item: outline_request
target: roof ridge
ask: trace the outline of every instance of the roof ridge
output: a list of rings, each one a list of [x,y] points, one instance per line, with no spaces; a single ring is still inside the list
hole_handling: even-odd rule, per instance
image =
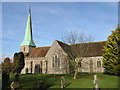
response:
[[[83,44],[89,44],[98,43],[102,43],[107,41],[97,41],[99,42],[95,42],[83,43],[77,43],[72,45],[68,45],[70,46]]]
[[[59,43],[60,42],[61,43],[69,46],[69,45],[61,41],[57,40],[54,41],[57,41]]]
[[[45,46],[43,47],[35,47],[38,48],[50,48],[52,46]]]

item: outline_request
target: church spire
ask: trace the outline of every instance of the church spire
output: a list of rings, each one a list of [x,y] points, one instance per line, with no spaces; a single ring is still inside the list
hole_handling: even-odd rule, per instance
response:
[[[32,31],[32,27],[31,14],[31,6],[30,6],[28,14],[28,18],[26,26],[26,30],[24,39],[20,46],[31,46],[35,47],[35,44],[33,40]]]

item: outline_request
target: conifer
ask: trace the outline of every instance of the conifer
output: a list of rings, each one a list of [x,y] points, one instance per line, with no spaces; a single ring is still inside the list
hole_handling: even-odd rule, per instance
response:
[[[105,46],[104,45],[103,52],[104,50],[103,58],[104,56],[103,62],[103,66],[106,70],[107,73],[111,74],[120,75],[120,27],[119,24],[115,31],[112,31],[112,34],[109,36]]]

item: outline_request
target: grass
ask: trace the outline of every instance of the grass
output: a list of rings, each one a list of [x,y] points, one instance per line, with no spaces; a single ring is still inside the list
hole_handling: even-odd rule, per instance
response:
[[[0,90],[2,87],[2,74],[0,72]]]
[[[68,75],[56,74],[45,74],[47,75],[41,74],[21,74],[20,77],[20,86],[21,90],[23,88],[32,88],[41,87],[46,89],[51,88],[60,88],[61,84],[60,86],[61,82],[61,76],[64,76],[67,83],[67,87],[65,88],[94,88],[93,81],[93,79],[94,73],[79,73],[78,75],[78,79],[74,80],[73,77],[73,75],[67,74]],[[109,75],[100,73],[97,73],[97,74],[99,81],[99,87],[102,88],[118,88],[118,76]],[[11,81],[13,81],[13,74],[10,80]]]

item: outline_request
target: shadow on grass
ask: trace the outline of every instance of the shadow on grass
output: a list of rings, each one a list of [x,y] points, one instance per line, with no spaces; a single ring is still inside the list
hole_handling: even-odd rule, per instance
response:
[[[42,77],[38,80],[34,82],[32,89],[37,89],[35,88],[42,89],[46,89],[50,88],[50,87],[55,85],[57,83],[54,83],[58,80],[57,79],[59,80],[59,78],[55,78],[62,75],[51,75],[53,74],[45,76]]]
[[[65,86],[67,87],[72,83],[69,83]]]
[[[44,74],[28,74],[24,75],[21,75],[20,78],[20,82],[21,86],[20,84],[20,89],[26,89],[33,90],[38,89],[36,90],[43,89],[41,90],[46,89],[50,89],[51,87],[54,88],[60,88],[61,82],[61,76],[64,76],[66,80],[67,84],[66,83],[66,88],[72,85],[76,80],[73,80],[73,78],[74,74],[64,74],[66,75],[62,74],[46,74],[48,75]],[[85,78],[85,79],[89,80],[93,79],[94,74],[97,74],[99,78],[103,78],[104,74],[94,73],[78,73],[77,78],[77,79],[81,78]]]
[[[35,88],[42,89],[47,89],[52,86],[54,86],[52,84],[48,83],[47,83],[43,80],[39,80],[35,81],[35,83],[33,85],[32,89],[37,89]]]

